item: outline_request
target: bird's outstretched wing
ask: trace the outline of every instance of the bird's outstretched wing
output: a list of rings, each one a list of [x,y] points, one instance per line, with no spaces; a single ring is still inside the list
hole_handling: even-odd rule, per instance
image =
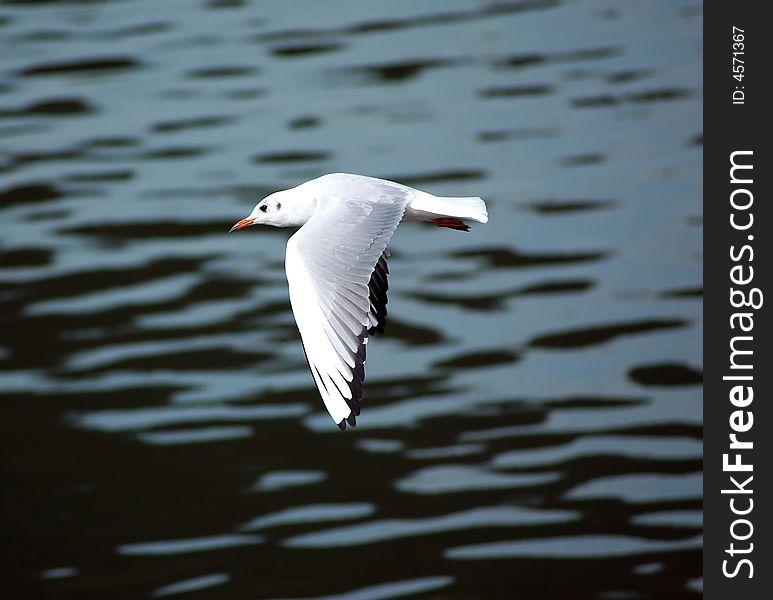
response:
[[[396,190],[375,188],[366,197],[359,193],[355,196],[334,195],[318,198],[318,206],[313,216],[287,243],[286,268],[291,304],[311,372],[328,412],[342,430],[348,424],[354,427],[360,410],[364,377],[365,351],[369,333],[376,331],[382,332],[386,313],[387,272],[385,249],[404,213],[408,200],[406,195]]]

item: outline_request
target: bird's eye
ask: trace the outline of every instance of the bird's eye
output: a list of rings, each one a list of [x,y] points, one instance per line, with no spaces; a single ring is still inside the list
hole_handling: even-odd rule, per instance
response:
[[[263,204],[265,205],[261,205],[259,208],[262,212],[266,212],[267,210],[267,205]]]

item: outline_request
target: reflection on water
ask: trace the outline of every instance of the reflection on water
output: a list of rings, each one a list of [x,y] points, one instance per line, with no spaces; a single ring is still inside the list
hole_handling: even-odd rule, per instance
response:
[[[377,599],[405,597],[692,598],[702,594],[701,237],[701,47],[700,4],[553,0],[359,3],[210,1],[11,3],[0,5],[0,392],[3,405],[6,571],[3,583],[15,597],[208,597]],[[329,419],[308,374],[289,306],[282,263],[287,231],[269,229],[228,237],[227,230],[264,194],[334,170],[392,178],[442,195],[483,196],[492,220],[467,235],[409,224],[400,228],[392,243],[388,334],[369,344],[368,382],[358,429],[341,434]]]
[[[256,544],[262,541],[261,536],[251,535],[217,535],[203,538],[172,540],[164,540],[121,545],[117,549],[118,554],[141,556],[175,555],[198,552],[206,552],[239,546]]]
[[[226,573],[214,573],[177,582],[157,588],[153,593],[154,598],[193,592],[221,585],[230,581],[231,577]]]
[[[655,552],[673,552],[688,548],[697,549],[703,547],[701,538],[691,538],[686,540],[663,542],[619,536],[579,536],[572,538],[559,537],[539,540],[527,541],[499,542],[453,548],[447,551],[447,557],[454,559],[530,558],[540,557],[553,558],[574,558],[583,559],[645,554]]]

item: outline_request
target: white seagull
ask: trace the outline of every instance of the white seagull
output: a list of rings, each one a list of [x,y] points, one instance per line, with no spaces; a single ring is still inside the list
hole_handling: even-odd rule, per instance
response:
[[[248,216],[234,225],[231,232],[259,224],[280,227],[301,227],[287,242],[285,264],[291,304],[311,373],[328,412],[341,430],[355,426],[363,393],[364,367],[368,337],[376,332],[382,333],[385,325],[388,283],[387,244],[403,218],[432,222],[441,227],[469,231],[466,221],[488,222],[486,203],[479,197],[440,197],[391,181],[353,174],[336,173],[322,176],[287,190],[275,192],[259,202]]]

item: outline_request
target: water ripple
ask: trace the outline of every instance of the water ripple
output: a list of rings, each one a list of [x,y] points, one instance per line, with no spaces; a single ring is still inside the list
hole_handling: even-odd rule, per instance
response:
[[[263,538],[257,535],[237,534],[230,535],[217,535],[197,538],[164,540],[126,544],[120,545],[117,549],[117,553],[128,556],[152,556],[175,555],[200,552],[209,552],[226,548],[232,548],[240,546],[259,544]]]
[[[159,587],[153,593],[153,597],[163,597],[173,595],[198,591],[226,584],[231,580],[231,576],[226,573],[213,573],[179,581]]]
[[[557,473],[521,474],[503,474],[490,471],[480,467],[456,465],[439,465],[422,469],[413,473],[397,482],[396,487],[401,491],[416,494],[443,494],[467,492],[481,490],[490,490],[538,486],[555,481],[561,476]]]
[[[702,548],[702,537],[696,537],[681,541],[660,541],[621,536],[589,535],[590,536],[561,537],[546,539],[513,541],[464,546],[449,549],[446,554],[450,559],[465,560],[480,560],[530,558],[553,558],[557,559],[578,558],[584,559],[672,552]]]
[[[454,577],[444,576],[434,576],[382,583],[335,594],[322,596],[311,596],[286,598],[283,600],[384,600],[409,596],[424,592],[429,592],[450,586],[454,581]]]
[[[578,500],[584,500],[598,498],[616,498],[630,502],[661,502],[669,500],[698,499],[702,497],[702,484],[703,480],[701,472],[687,475],[668,475],[664,474],[654,475],[634,474],[599,478],[585,483],[572,489],[567,495],[567,499]]]
[[[317,504],[292,507],[273,513],[256,517],[239,527],[239,531],[251,532],[278,526],[297,525],[307,523],[313,524],[334,521],[349,521],[370,516],[376,511],[376,507],[369,503],[342,503],[338,504]]]
[[[421,519],[385,519],[309,533],[287,539],[282,544],[294,548],[329,548],[364,545],[404,538],[436,534],[468,529],[487,528],[526,527],[549,523],[553,524],[571,521],[579,517],[578,513],[570,511],[551,511],[502,506],[503,507],[483,507],[457,513]]]

